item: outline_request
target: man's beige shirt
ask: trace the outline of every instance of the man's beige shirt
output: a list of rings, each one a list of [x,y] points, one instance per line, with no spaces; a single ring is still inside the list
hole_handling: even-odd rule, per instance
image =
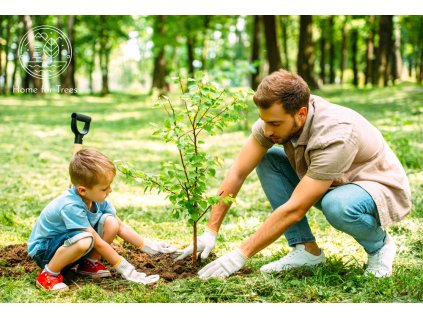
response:
[[[314,179],[323,180],[333,180],[332,186],[338,186],[350,183],[357,184],[369,193],[375,201],[382,227],[386,227],[406,216],[411,211],[411,193],[409,184],[404,170],[398,159],[389,147],[379,131],[358,113],[348,108],[333,104],[317,96],[311,96],[309,104],[307,119],[302,132],[294,146],[290,141],[282,145],[290,162],[300,179],[306,175]],[[269,148],[274,145],[271,139],[264,137],[264,123],[260,118],[254,125],[252,131],[254,136],[264,147]]]

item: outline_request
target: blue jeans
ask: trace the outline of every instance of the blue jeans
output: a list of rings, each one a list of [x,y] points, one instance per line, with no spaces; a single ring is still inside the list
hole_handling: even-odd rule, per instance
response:
[[[373,199],[364,189],[357,185],[353,184],[346,184],[327,191],[322,197],[314,206],[321,210],[330,224],[337,229],[352,236],[364,249],[369,254],[376,254],[385,244],[387,233],[381,228],[377,208]],[[277,208],[288,201],[300,180],[290,164],[284,150],[276,147],[271,147],[263,158],[257,167],[256,171],[264,191],[273,209]],[[290,246],[308,242],[315,242],[315,238],[312,233],[306,215],[302,220],[293,225],[284,232],[285,236]]]

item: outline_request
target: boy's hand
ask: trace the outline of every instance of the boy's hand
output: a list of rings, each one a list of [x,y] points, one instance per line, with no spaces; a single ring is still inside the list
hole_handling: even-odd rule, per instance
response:
[[[177,247],[168,243],[161,241],[155,241],[148,239],[143,239],[144,243],[141,249],[141,251],[146,253],[153,257],[160,256],[158,255],[165,254],[172,254],[176,252],[177,251]]]
[[[152,284],[158,281],[160,277],[159,275],[152,275],[148,276],[144,273],[136,271],[135,267],[126,260],[127,259],[122,258],[121,262],[117,265],[115,267],[116,271],[125,279],[133,282],[145,284],[144,285]]]

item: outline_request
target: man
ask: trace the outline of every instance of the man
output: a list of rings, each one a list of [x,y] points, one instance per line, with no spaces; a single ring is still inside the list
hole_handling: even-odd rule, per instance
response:
[[[253,98],[259,110],[260,118],[253,126],[252,132],[219,189],[222,197],[238,193],[246,177],[255,168],[265,193],[274,211],[252,236],[237,248],[212,262],[199,271],[200,278],[227,277],[242,268],[247,260],[284,234],[293,250],[284,257],[261,267],[262,272],[277,272],[295,267],[317,265],[325,262],[325,255],[317,244],[308,224],[306,213],[313,205],[320,209],[333,227],[352,236],[369,255],[365,274],[372,274],[379,277],[392,275],[392,264],[396,251],[395,243],[385,230],[389,225],[400,220],[411,211],[411,192],[404,170],[378,130],[359,114],[350,109],[332,104],[317,96],[311,96],[308,86],[301,77],[281,69],[264,78]],[[202,258],[206,258],[215,245],[219,228],[229,208],[223,201],[213,207],[207,228],[198,239],[198,247]],[[184,250],[179,260],[192,253],[192,244]],[[279,147],[271,147],[276,144],[283,144],[283,150]]]

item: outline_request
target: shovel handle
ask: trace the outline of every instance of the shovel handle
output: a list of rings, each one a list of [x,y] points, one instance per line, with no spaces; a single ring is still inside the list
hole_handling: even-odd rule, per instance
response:
[[[83,140],[83,137],[88,133],[90,126],[91,121],[91,117],[89,116],[77,113],[72,113],[71,118],[72,118],[71,123],[71,127],[72,131],[75,135],[75,138],[74,143],[77,144],[82,144]],[[84,126],[82,130],[83,131],[79,131],[77,125],[77,121],[79,121],[84,122]]]

